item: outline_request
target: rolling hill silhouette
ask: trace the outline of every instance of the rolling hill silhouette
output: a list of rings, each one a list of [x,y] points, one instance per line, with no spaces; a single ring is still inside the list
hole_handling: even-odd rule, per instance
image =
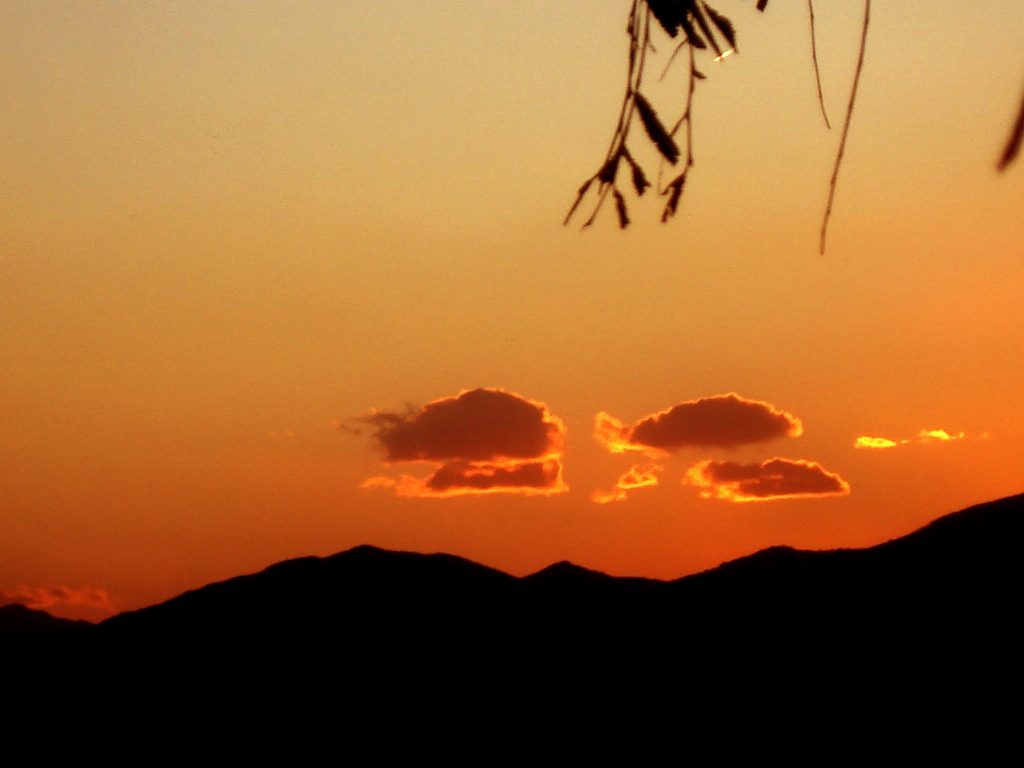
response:
[[[308,557],[279,563],[260,572],[199,588],[153,607],[121,614],[85,631],[42,638],[24,653],[29,660],[25,690],[38,683],[37,670],[46,669],[46,691],[61,690],[70,702],[93,690],[115,691],[114,700],[156,710],[186,698],[194,710],[253,709],[311,714],[314,701],[356,702],[356,722],[380,724],[380,712],[395,722],[438,723],[456,711],[461,718],[519,718],[525,706],[537,723],[572,711],[593,722],[652,717],[666,701],[689,714],[727,707],[736,717],[781,718],[780,701],[811,723],[870,704],[872,715],[897,721],[903,711],[976,717],[995,689],[1010,690],[1022,682],[1019,658],[1024,636],[1019,624],[1024,587],[1024,494],[949,514],[909,535],[871,548],[812,551],[775,547],[675,581],[612,577],[563,562],[521,579],[452,555],[391,552],[364,545],[326,558]]]
[[[88,621],[66,619],[55,617],[43,610],[29,608],[21,604],[14,603],[0,606],[0,640],[29,639],[77,631],[92,626]]]
[[[1021,543],[1024,539],[1024,494],[969,508],[946,516],[909,535],[870,548],[809,551],[777,546],[677,581],[614,577],[563,562],[521,579],[452,555],[392,552],[365,545],[325,558],[308,557],[278,563],[256,574],[238,577],[188,592],[162,604],[112,617],[98,626],[94,634],[110,642],[168,639],[187,644],[286,639],[324,633],[348,642],[405,627],[427,633],[505,631],[518,634],[513,622],[545,621],[550,631],[575,633],[577,623],[602,622],[620,613],[670,626],[688,626],[691,637],[704,631],[691,627],[696,619],[712,619],[727,627],[735,620],[783,621],[794,623],[885,619],[913,632],[954,612],[1000,627],[1022,585]]]

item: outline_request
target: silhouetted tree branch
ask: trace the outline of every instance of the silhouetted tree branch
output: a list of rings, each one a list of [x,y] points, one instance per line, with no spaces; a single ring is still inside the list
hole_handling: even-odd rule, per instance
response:
[[[582,228],[591,226],[610,195],[614,201],[619,227],[625,229],[630,223],[627,198],[620,181],[620,170],[628,166],[628,183],[638,198],[652,186],[665,198],[661,221],[666,222],[676,214],[690,168],[694,165],[692,120],[693,98],[697,81],[706,77],[696,66],[697,51],[713,53],[716,61],[738,51],[733,23],[703,0],[632,0],[627,25],[629,40],[627,84],[617,124],[607,153],[597,172],[583,183],[563,223],[568,224],[593,189],[596,200]],[[688,84],[683,112],[678,121],[668,130],[649,99],[642,92],[646,71],[648,50],[652,50],[652,18],[668,37],[680,41],[670,57],[662,77],[685,47],[688,66]],[[829,187],[820,236],[820,252],[824,253],[827,233],[865,56],[872,0],[864,0],[864,15],[858,59]],[[644,128],[644,134],[664,163],[682,168],[672,179],[662,185],[660,172],[655,186],[630,149],[630,131],[636,118]],[[1024,136],[1024,100],[1023,96],[1020,112],[997,167],[1001,172],[1016,159]],[[818,66],[813,0],[807,0],[811,31],[811,54],[820,106],[827,127],[831,127],[825,107]],[[678,135],[685,126],[685,154],[680,150]],[[764,12],[769,0],[757,0],[756,9]]]
[[[841,163],[845,152],[845,148],[864,61],[870,16],[871,0],[865,0],[864,15],[859,53],[841,138],[834,165],[833,172],[830,182],[826,207],[823,217],[819,245],[819,253],[824,254],[825,250],[828,224],[830,220]]]
[[[626,198],[619,184],[619,169],[628,165],[630,182],[636,195],[641,197],[651,185],[646,173],[629,149],[630,130],[636,117],[643,127],[646,135],[664,161],[674,166],[685,156],[681,171],[664,186],[659,184],[658,193],[666,198],[661,221],[666,221],[675,214],[689,170],[693,165],[691,112],[696,81],[706,77],[696,67],[695,50],[712,50],[719,60],[736,50],[735,32],[730,21],[701,0],[632,0],[627,27],[629,46],[627,84],[619,119],[608,151],[599,170],[582,184],[564,223],[570,221],[596,182],[596,203],[582,227],[591,226],[611,192],[614,199],[620,227],[625,229],[630,223]],[[646,71],[647,53],[651,48],[651,17],[672,38],[682,38],[668,64],[686,47],[689,68],[687,97],[682,115],[669,131],[653,107],[641,91]],[[676,136],[685,125],[686,156],[680,150]],[[760,0],[758,7],[762,9],[768,0]]]

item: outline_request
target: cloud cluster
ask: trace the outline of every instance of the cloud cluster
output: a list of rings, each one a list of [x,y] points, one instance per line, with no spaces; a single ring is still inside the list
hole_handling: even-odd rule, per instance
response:
[[[860,436],[855,440],[854,447],[860,449],[887,449],[916,442],[923,443],[945,442],[963,439],[967,436],[962,432],[952,434],[942,429],[921,429],[914,440],[906,438],[895,440],[882,437]],[[981,437],[988,437],[987,433]]]
[[[731,461],[721,461],[710,459],[699,462],[688,470],[684,482],[699,487],[701,497],[721,499],[736,502],[763,501],[777,499],[810,498],[848,495],[851,486],[837,474],[827,471],[819,463],[802,460],[795,460],[775,457],[760,464],[743,464]]]
[[[662,466],[654,466],[642,468],[638,465],[633,465],[629,470],[621,475],[613,489],[609,491],[598,489],[591,494],[591,501],[602,504],[617,501],[626,500],[629,491],[658,485],[658,479],[656,473],[662,470]]]
[[[563,479],[564,423],[543,403],[497,388],[478,388],[402,411],[375,411],[357,420],[358,427],[339,423],[340,430],[359,435],[369,430],[387,465],[428,464],[434,467],[426,478],[407,474],[370,476],[361,486],[366,489],[388,489],[402,497],[447,497],[486,493],[555,494],[569,490]],[[801,419],[770,404],[731,393],[681,402],[669,409],[648,415],[629,427],[604,411],[596,415],[594,436],[610,453],[641,452],[652,458],[671,456],[687,448],[732,449],[803,434]],[[845,480],[814,462],[801,459],[774,458],[757,465],[707,459],[689,468],[684,483],[697,486],[702,497],[742,501],[846,495],[850,489]],[[618,478],[611,490],[596,489],[590,499],[601,504],[625,500],[631,492],[658,485],[662,465],[634,464]]]
[[[48,609],[57,604],[82,605],[103,609],[112,612],[116,610],[111,601],[107,592],[103,590],[88,588],[73,589],[65,587],[37,587],[21,586],[13,591],[0,591],[0,605],[18,603],[33,609]]]
[[[767,402],[744,398],[735,393],[730,393],[683,402],[669,409],[644,417],[631,427],[603,411],[596,416],[594,437],[611,452],[641,451],[653,457],[675,453],[686,447],[735,449],[741,446],[766,442],[783,437],[798,437],[803,431],[801,420]]]
[[[646,416],[630,427],[604,411],[595,416],[594,438],[612,453],[639,451],[653,458],[669,456],[687,448],[732,450],[785,437],[798,437],[803,431],[801,419],[766,402],[745,398],[734,392],[682,402],[666,410]],[[708,459],[690,468],[684,482],[698,486],[703,497],[742,501],[821,496],[849,492],[849,486],[836,475],[827,472],[813,462],[777,458],[760,465],[745,465]],[[642,471],[635,466],[622,476],[611,491],[595,490],[591,497],[594,502],[604,503],[626,499],[628,490],[656,485],[657,479],[652,470]]]
[[[470,494],[494,493],[551,494],[568,490],[562,479],[562,459],[565,435],[564,423],[543,404],[500,389],[478,388],[401,412],[373,412],[360,420],[371,426],[374,440],[384,449],[384,460],[386,464],[428,463],[436,466],[434,473],[423,479],[405,475],[398,480],[385,477],[373,477],[364,482],[363,487],[393,487],[398,495],[443,497]]]

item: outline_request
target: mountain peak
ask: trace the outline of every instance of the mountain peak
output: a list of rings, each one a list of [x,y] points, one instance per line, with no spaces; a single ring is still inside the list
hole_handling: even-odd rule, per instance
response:
[[[564,560],[548,566],[521,579],[525,583],[547,587],[554,586],[570,586],[583,588],[598,584],[605,584],[616,581],[615,577],[599,571],[589,569]]]

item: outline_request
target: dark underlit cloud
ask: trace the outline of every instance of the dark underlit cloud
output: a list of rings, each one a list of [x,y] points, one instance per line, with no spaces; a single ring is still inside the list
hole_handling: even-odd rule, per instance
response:
[[[568,490],[562,479],[562,466],[558,458],[542,461],[523,461],[502,465],[453,461],[440,466],[425,479],[403,474],[398,480],[384,477],[372,477],[363,483],[363,488],[384,487],[394,488],[396,495],[407,497],[446,497],[473,494],[502,493],[516,493],[526,495],[548,495]]]
[[[106,591],[92,588],[83,588],[75,589],[64,587],[38,587],[20,586],[14,591],[0,591],[0,605],[15,604],[21,604],[33,609],[45,610],[59,604],[80,605],[102,609],[111,612],[116,611]]]
[[[775,457],[760,464],[744,464],[732,461],[704,460],[694,465],[687,471],[684,483],[699,487],[702,498],[713,498],[736,502],[766,501],[780,499],[813,498],[847,495],[850,491],[850,485],[837,474],[827,471],[819,463],[798,459],[788,459]]]
[[[631,427],[605,412],[596,415],[594,437],[611,452],[641,451],[653,456],[671,454],[688,447],[713,447],[733,449],[741,446],[766,442],[779,438],[800,436],[803,430],[800,419],[766,402],[747,399],[734,393],[683,402],[669,409],[644,417]]]
[[[662,470],[661,466],[651,466],[644,468],[639,465],[634,465],[626,472],[621,475],[613,489],[608,492],[597,488],[591,495],[591,500],[601,504],[625,500],[628,496],[629,491],[656,486],[658,482],[657,472]]]
[[[552,494],[568,490],[562,479],[562,459],[565,435],[564,423],[543,404],[503,390],[480,388],[429,403],[421,408],[409,408],[402,412],[373,412],[360,420],[372,428],[375,441],[383,448],[385,464],[429,463],[437,466],[432,474],[422,479],[406,475],[396,480],[388,477],[373,477],[363,483],[363,488],[390,487],[400,496],[449,496],[486,493]]]

